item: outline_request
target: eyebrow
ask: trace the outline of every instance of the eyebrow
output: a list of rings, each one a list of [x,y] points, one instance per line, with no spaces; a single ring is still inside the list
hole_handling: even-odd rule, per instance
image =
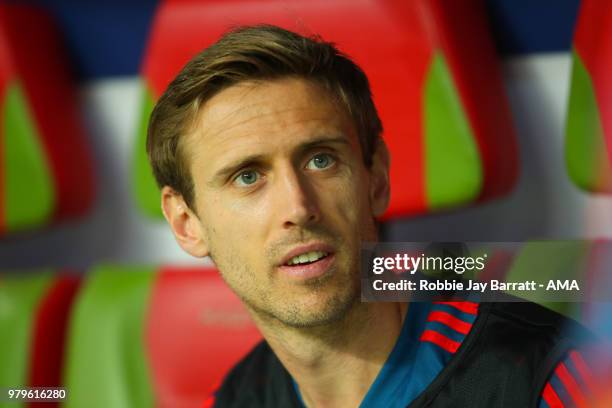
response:
[[[253,154],[241,158],[225,166],[216,172],[208,184],[216,184],[227,179],[230,176],[242,168],[247,168],[262,163],[267,156],[263,154]],[[298,154],[302,154],[307,151],[320,146],[333,144],[342,145],[350,145],[350,143],[345,136],[337,136],[332,137],[323,137],[310,141],[298,146],[297,151]]]

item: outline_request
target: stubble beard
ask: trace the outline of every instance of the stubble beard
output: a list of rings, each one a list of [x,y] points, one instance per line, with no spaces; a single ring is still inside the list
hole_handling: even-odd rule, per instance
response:
[[[298,329],[325,327],[343,320],[352,309],[360,305],[360,280],[359,273],[360,245],[353,249],[354,253],[348,254],[347,264],[343,266],[337,264],[332,266],[333,270],[323,276],[310,280],[302,285],[310,292],[310,296],[317,296],[324,305],[313,309],[289,288],[283,294],[276,289],[273,296],[266,292],[267,285],[259,285],[253,278],[257,274],[249,266],[239,261],[241,257],[230,254],[224,259],[218,259],[216,255],[219,254],[211,244],[210,251],[210,257],[218,268],[224,280],[232,290],[241,300],[256,320],[260,320],[274,326],[283,326]],[[376,223],[372,218],[372,224],[367,226],[365,231],[361,231],[362,240],[377,240],[378,234]],[[275,286],[275,275],[271,274],[266,276],[270,285]],[[320,234],[331,240],[333,235],[328,233]],[[341,247],[340,243],[336,239],[337,248]]]
[[[321,277],[309,280],[299,289],[306,289],[309,293],[305,296],[318,298],[320,303],[313,308],[289,287],[284,294],[275,289],[273,297],[267,293],[252,280],[254,273],[247,265],[239,265],[232,261],[226,262],[215,257],[215,253],[211,249],[211,257],[219,269],[223,278],[228,285],[256,318],[266,322],[270,325],[279,325],[298,329],[325,326],[340,321],[360,299],[359,281],[357,270],[352,268],[345,272],[345,280],[335,276],[338,270]],[[227,275],[222,271],[233,271]],[[269,282],[274,283],[274,276]]]
[[[268,304],[264,307],[258,308],[257,305],[249,304],[250,308],[263,320],[279,323],[284,326],[299,329],[321,327],[331,325],[342,320],[355,304],[359,302],[360,296],[358,282],[351,279],[354,275],[351,273],[346,280],[333,282],[333,276],[326,276],[308,283],[309,296],[314,296],[319,299],[317,307],[313,309],[305,302],[298,298],[289,302],[278,303],[276,307]],[[288,298],[294,295],[287,293]]]

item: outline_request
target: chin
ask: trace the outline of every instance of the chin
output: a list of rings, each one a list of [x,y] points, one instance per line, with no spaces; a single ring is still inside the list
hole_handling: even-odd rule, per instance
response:
[[[272,314],[275,319],[288,326],[296,328],[312,328],[326,325],[337,322],[343,319],[354,305],[359,302],[359,292],[351,292],[342,294],[336,293],[330,297],[323,298],[319,295],[298,304],[293,304]]]

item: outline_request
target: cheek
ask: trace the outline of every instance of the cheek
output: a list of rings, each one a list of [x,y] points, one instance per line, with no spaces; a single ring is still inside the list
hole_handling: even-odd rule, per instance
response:
[[[208,232],[209,244],[214,257],[220,260],[233,258],[247,260],[254,256],[250,248],[253,244],[262,242],[262,230],[265,223],[265,211],[253,204],[249,205],[238,200],[223,200],[219,198],[215,198],[202,205],[205,220],[204,224]]]
[[[359,190],[349,183],[336,183],[332,186],[327,186],[323,194],[319,195],[320,210],[322,217],[321,223],[328,227],[331,231],[335,231],[344,242],[348,243],[360,237],[359,233],[362,216],[361,201]],[[332,194],[328,193],[333,190]]]
[[[364,188],[354,182],[350,183],[344,183],[336,185],[333,190],[334,194],[326,194],[325,199],[327,208],[333,208],[333,213],[337,219],[335,223],[342,229],[347,230],[358,231],[365,217],[369,211],[368,199]]]
[[[343,212],[347,228],[350,228],[350,239],[357,247],[361,246],[362,241],[377,241],[377,234],[375,221],[370,204],[369,192],[367,184],[367,174],[363,174],[358,180],[346,188],[346,195],[345,204],[343,207]]]
[[[253,250],[248,245],[253,241],[248,239],[248,233],[243,229],[242,233],[239,233],[236,227],[237,224],[227,220],[225,216],[219,215],[219,217],[208,225],[207,231],[209,239],[210,256],[228,284],[235,290],[237,282],[244,282],[248,267],[252,267],[253,263]]]

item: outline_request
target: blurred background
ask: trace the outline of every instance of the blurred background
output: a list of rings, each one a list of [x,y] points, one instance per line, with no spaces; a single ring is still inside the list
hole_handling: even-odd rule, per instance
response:
[[[179,248],[159,212],[159,193],[152,180],[144,152],[145,124],[154,103],[185,62],[233,26],[266,22],[333,41],[367,71],[392,155],[392,202],[382,227],[384,241],[524,241],[525,250],[506,259],[515,279],[536,274],[580,278],[598,295],[596,303],[547,306],[579,319],[603,337],[612,335],[609,303],[612,297],[612,59],[612,12],[608,2],[593,0],[388,0],[330,1],[230,0],[104,1],[44,0],[36,1],[5,1],[0,4],[0,270],[0,387],[63,385],[69,390],[68,407],[200,407],[213,383],[260,338],[238,301],[224,286],[212,264],[186,256]],[[553,242],[545,252],[538,252],[539,241]]]

